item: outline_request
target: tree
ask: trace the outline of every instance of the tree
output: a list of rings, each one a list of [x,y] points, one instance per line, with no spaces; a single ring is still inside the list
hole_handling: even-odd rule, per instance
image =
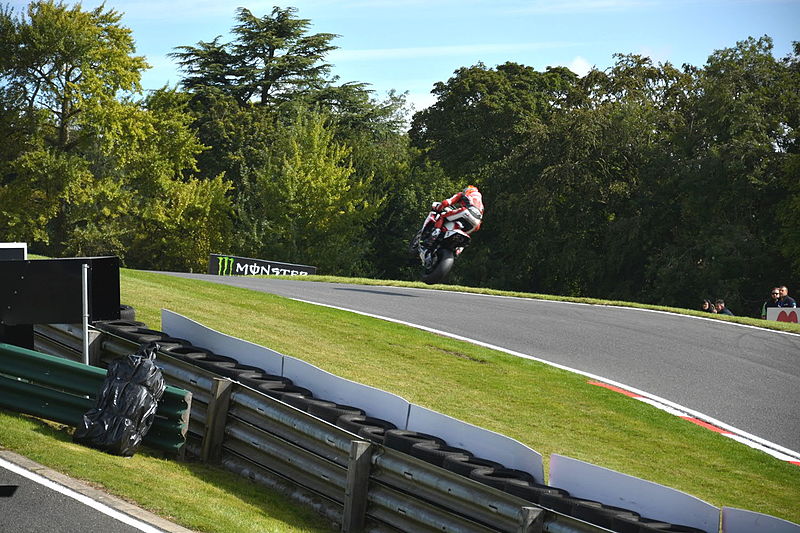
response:
[[[431,92],[438,98],[434,105],[414,115],[410,135],[413,145],[426,151],[431,158],[439,162],[450,176],[463,178],[473,175],[484,165],[502,160],[524,138],[526,129],[565,102],[577,77],[565,68],[551,68],[542,74],[530,67],[508,62],[492,70],[481,64],[468,68],[461,68],[445,83],[437,82]]]
[[[16,16],[10,8],[0,11],[0,40],[3,58],[0,62],[0,84],[2,88],[4,137],[8,142],[0,183],[0,227],[10,237],[50,246],[49,251],[58,252],[79,234],[96,235],[104,233],[92,229],[86,218],[96,200],[100,220],[124,207],[127,194],[118,185],[93,175],[90,166],[80,153],[92,144],[99,134],[98,124],[108,125],[107,137],[119,128],[121,117],[117,91],[138,90],[140,73],[146,66],[143,57],[133,56],[134,44],[129,30],[119,25],[120,14],[101,7],[88,12],[51,1],[35,1],[28,5],[25,15]],[[106,244],[114,251],[120,249],[119,231],[113,230],[107,234]],[[24,198],[30,201],[20,203],[12,200]]]
[[[306,34],[310,24],[310,20],[295,18],[296,8],[286,8],[274,7],[271,13],[260,18],[244,7],[237,10],[237,24],[231,29],[235,37],[233,43],[219,44],[219,36],[210,42],[200,42],[196,47],[182,46],[173,55],[187,75],[183,82],[185,88],[193,91],[200,87],[214,87],[237,99],[241,106],[253,101],[263,105],[273,105],[290,99],[296,94],[305,92],[326,84],[325,77],[331,67],[321,61],[325,55],[336,47],[329,43],[337,36],[329,33]]]
[[[355,179],[353,169],[349,161],[350,150],[334,141],[332,132],[327,126],[327,117],[318,113],[301,113],[294,122],[284,129],[279,148],[273,152],[271,164],[258,175],[256,195],[248,219],[258,224],[262,238],[260,256],[280,260],[317,265],[325,273],[349,275],[362,273],[368,245],[364,229],[377,215],[382,199],[369,198],[369,179]]]
[[[120,25],[120,15],[102,6],[89,12],[50,1],[31,2],[24,16],[16,16],[9,8],[0,12],[0,48],[0,95],[3,105],[0,127],[9,144],[3,147],[4,160],[0,161],[0,238],[29,241],[32,250],[56,256],[116,254],[129,266],[198,268],[204,265],[210,250],[226,237],[230,206],[225,195],[229,185],[219,177],[201,183],[191,177],[196,170],[195,157],[204,149],[188,126],[192,118],[186,112],[187,97],[170,90],[156,91],[143,101],[134,100],[145,60],[132,55],[134,48],[130,30]]]
[[[92,130],[87,128],[98,115],[108,115],[107,107],[116,105],[117,92],[140,90],[140,72],[148,67],[143,57],[131,55],[136,50],[130,30],[119,25],[121,14],[101,6],[89,12],[82,11],[79,5],[71,7],[49,0],[37,0],[27,6],[27,17],[15,17],[9,8],[0,12],[4,60],[0,76],[7,98],[22,104],[30,126],[29,133],[39,132],[50,145],[67,152],[91,137]]]

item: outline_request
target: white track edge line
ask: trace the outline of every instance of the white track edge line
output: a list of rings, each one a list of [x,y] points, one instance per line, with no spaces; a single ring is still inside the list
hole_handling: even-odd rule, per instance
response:
[[[675,410],[682,411],[693,417],[718,427],[760,446],[750,446],[759,450],[763,447],[769,448],[800,461],[800,453],[771,442],[729,425],[712,417],[657,396],[601,376],[593,374],[543,359],[477,340],[421,325],[401,320],[333,305],[296,298],[290,298],[296,301],[358,314],[411,327],[450,338],[467,342],[518,357],[536,361],[557,368],[581,375],[625,390],[644,397]],[[652,310],[652,312],[664,312],[660,311]],[[746,327],[755,327],[753,326],[742,325]]]
[[[140,521],[126,514],[116,510],[87,496],[73,490],[47,478],[6,460],[0,457],[0,467],[4,468],[37,483],[78,501],[92,508],[117,520],[146,533],[163,533],[163,531],[150,525]]]

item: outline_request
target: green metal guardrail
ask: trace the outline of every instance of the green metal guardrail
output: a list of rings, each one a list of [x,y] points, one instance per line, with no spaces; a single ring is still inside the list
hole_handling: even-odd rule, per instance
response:
[[[78,426],[83,414],[94,406],[106,375],[105,370],[0,342],[0,406],[15,411],[43,418],[72,426]],[[158,405],[154,422],[144,439],[144,444],[160,450],[180,454],[186,441],[192,397],[191,392],[168,385]]]

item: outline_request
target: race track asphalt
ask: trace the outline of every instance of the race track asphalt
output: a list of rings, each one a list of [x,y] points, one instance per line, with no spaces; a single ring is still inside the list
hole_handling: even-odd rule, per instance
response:
[[[660,397],[711,417],[738,429],[794,451],[800,450],[800,335],[675,314],[637,309],[393,287],[369,286],[245,277],[225,277],[201,274],[174,274],[372,314],[441,330],[600,376]]]

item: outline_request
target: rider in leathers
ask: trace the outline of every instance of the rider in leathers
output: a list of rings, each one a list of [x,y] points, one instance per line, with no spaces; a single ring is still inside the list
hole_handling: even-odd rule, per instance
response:
[[[458,221],[461,225],[465,233],[470,234],[476,231],[480,228],[484,208],[482,199],[482,195],[476,186],[470,184],[464,190],[441,202],[433,202],[432,209],[437,212],[441,212],[444,208],[451,207],[455,207],[439,217],[433,230],[430,237],[430,243],[435,242],[441,232],[441,229],[445,221]]]

